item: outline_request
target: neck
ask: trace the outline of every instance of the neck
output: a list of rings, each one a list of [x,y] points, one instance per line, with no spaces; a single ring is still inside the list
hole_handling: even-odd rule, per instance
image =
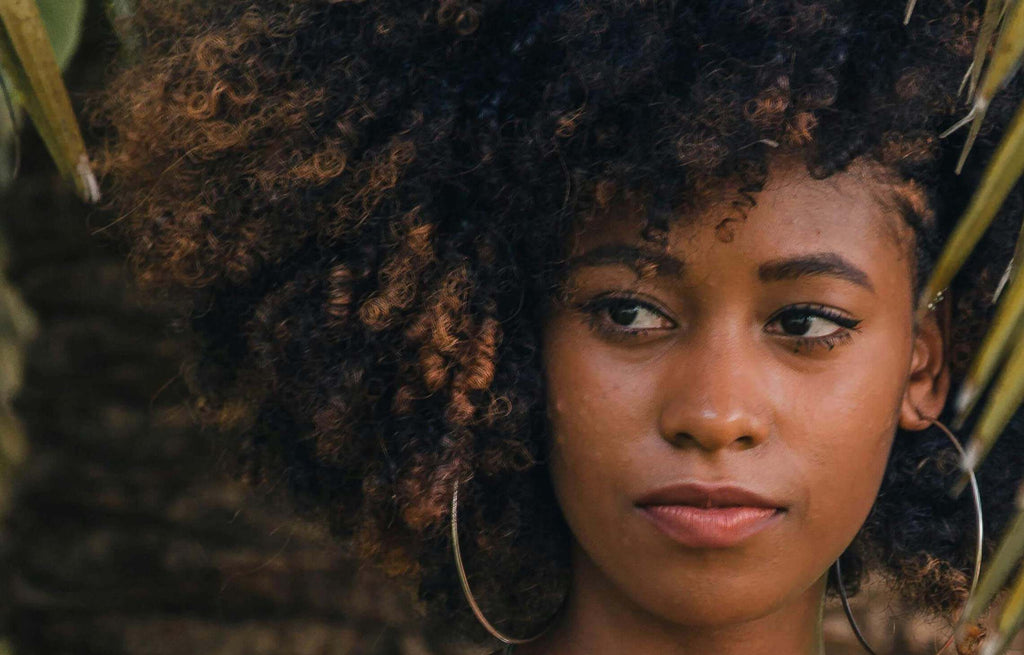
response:
[[[515,648],[516,655],[824,655],[821,627],[826,574],[793,600],[767,614],[736,623],[716,625],[685,625],[673,622],[646,609],[626,597],[585,557],[577,552],[573,564],[573,586],[565,608],[556,623],[538,640]]]

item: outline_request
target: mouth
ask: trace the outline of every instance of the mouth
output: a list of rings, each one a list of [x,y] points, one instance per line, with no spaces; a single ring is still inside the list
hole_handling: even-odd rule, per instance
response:
[[[726,548],[735,546],[778,523],[787,510],[782,503],[750,490],[739,486],[691,483],[662,488],[641,497],[635,504],[658,530],[676,542],[691,548]]]

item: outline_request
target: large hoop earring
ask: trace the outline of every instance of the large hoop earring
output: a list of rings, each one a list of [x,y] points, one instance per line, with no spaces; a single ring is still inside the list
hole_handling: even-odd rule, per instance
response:
[[[974,471],[967,468],[976,514],[976,543],[975,562],[971,585],[965,607],[970,603],[978,584],[982,562],[983,540],[984,536],[982,507],[979,489]],[[871,655],[876,655],[875,651],[871,648],[862,634],[853,615],[842,579],[842,573],[839,558],[833,564],[842,605],[848,621],[862,647]],[[921,416],[945,433],[960,455],[963,462],[966,453],[961,443],[947,427],[939,419]],[[955,640],[956,630],[935,655],[941,655]]]
[[[456,568],[464,595],[475,617],[488,633],[501,642],[505,644],[504,654],[508,655],[512,653],[514,645],[532,642],[541,636],[544,632],[526,639],[519,639],[508,636],[498,630],[488,621],[477,603],[471,590],[462,560],[459,542],[458,525],[458,509],[459,483],[457,479],[453,486],[451,506],[451,538]]]

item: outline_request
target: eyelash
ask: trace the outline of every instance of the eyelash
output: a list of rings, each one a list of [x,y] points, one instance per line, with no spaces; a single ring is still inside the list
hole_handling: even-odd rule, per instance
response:
[[[827,348],[830,352],[838,345],[844,345],[852,341],[853,333],[859,331],[860,320],[851,318],[827,306],[818,304],[803,303],[786,307],[773,314],[768,321],[769,325],[788,315],[792,315],[823,318],[837,325],[843,329],[822,337],[807,337],[799,335],[782,335],[793,342],[793,352],[797,353],[805,349],[809,351],[819,348]],[[675,322],[670,319],[654,305],[634,295],[602,295],[579,305],[590,328],[608,338],[623,341],[641,337],[662,328],[648,328],[632,329],[611,327],[607,318],[607,312],[612,309],[627,307],[641,307],[658,315],[675,326]]]

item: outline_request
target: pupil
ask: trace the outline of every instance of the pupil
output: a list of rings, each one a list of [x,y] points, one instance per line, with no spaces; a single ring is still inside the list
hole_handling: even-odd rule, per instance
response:
[[[626,326],[632,323],[635,319],[639,309],[634,306],[625,308],[620,307],[610,309],[610,318],[616,323],[620,325]]]
[[[781,322],[783,327],[789,334],[802,335],[808,332],[810,327],[811,317],[803,314],[802,316],[782,318]]]

